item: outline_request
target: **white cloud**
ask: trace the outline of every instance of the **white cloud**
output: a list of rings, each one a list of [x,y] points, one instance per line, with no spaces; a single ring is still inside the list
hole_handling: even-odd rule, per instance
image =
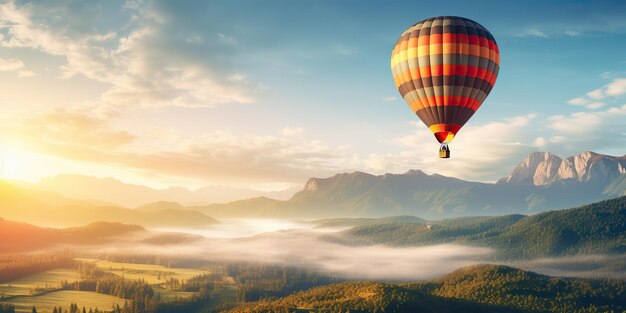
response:
[[[530,121],[537,117],[533,114],[525,115],[480,125],[467,124],[458,134],[458,135],[450,145],[452,155],[451,159],[442,160],[437,157],[439,145],[430,131],[422,124],[417,122],[413,124],[418,128],[415,133],[391,139],[390,143],[402,148],[401,152],[382,154],[370,154],[361,158],[364,169],[378,174],[386,172],[404,172],[410,169],[421,169],[428,172],[474,180],[492,180],[503,175],[518,162],[527,151],[529,144],[523,144],[529,140],[525,137],[524,132]]]
[[[22,60],[16,58],[2,59],[0,57],[0,71],[16,71],[21,69],[24,68],[24,64]]]
[[[86,18],[75,19],[76,13],[64,5],[56,7],[51,5],[44,8],[30,5],[19,5],[13,2],[0,5],[0,20],[5,26],[5,35],[0,44],[9,48],[30,48],[52,55],[65,57],[66,63],[60,67],[62,79],[78,75],[110,85],[109,89],[102,94],[101,98],[91,104],[118,107],[137,106],[160,107],[164,106],[209,107],[225,103],[249,103],[254,101],[254,95],[264,89],[259,85],[252,85],[245,80],[229,79],[216,62],[212,63],[185,55],[186,45],[196,45],[201,43],[197,34],[190,30],[188,36],[180,38],[180,34],[171,32],[173,22],[164,16],[169,12],[162,12],[147,3],[138,3],[139,8],[126,7],[131,13],[124,32],[106,31],[100,32],[96,30],[97,21]],[[217,34],[219,43],[236,44],[236,40],[223,34]],[[61,17],[53,22],[41,16],[46,14],[46,9]],[[22,77],[33,76],[31,71],[23,71]]]
[[[542,137],[537,137],[533,142],[533,144],[532,145],[538,148],[544,148],[547,144],[547,140]]]
[[[588,104],[585,107],[589,109],[598,109],[603,107],[607,104],[603,102],[593,102]]]
[[[387,102],[396,101],[398,98],[394,96],[387,96],[389,97],[384,97],[382,100]]]
[[[560,115],[553,116],[547,119],[550,123],[548,127],[554,130],[565,133],[574,134],[579,134],[587,132],[591,128],[598,126],[602,123],[602,118],[596,114],[588,112],[575,112],[568,116]]]
[[[626,115],[626,105],[622,105],[624,106],[607,108],[603,111],[585,112],[577,112],[567,115],[558,115],[550,117],[546,120],[548,128],[556,132],[551,137],[550,142],[561,145],[563,147],[570,150],[574,149],[583,150],[605,149],[608,147],[618,147],[626,145],[626,137],[622,134],[626,130],[626,126],[623,122]]]
[[[281,130],[281,134],[285,136],[296,136],[301,135],[304,133],[304,129],[300,127],[286,127]]]
[[[31,77],[37,75],[31,71],[26,69],[24,62],[20,59],[16,58],[12,58],[4,59],[0,58],[0,71],[11,72],[16,72],[18,77],[22,78],[25,77]]]
[[[606,105],[606,101],[611,101],[622,96],[626,94],[626,78],[614,78],[611,82],[600,88],[598,88],[586,93],[585,96],[578,97],[570,99],[567,103],[578,106],[583,106],[589,109],[598,109],[603,107]],[[598,101],[604,99],[604,102]]]
[[[604,92],[603,89],[595,89],[585,94],[589,97],[593,99],[599,100],[604,98],[606,97]]]
[[[606,86],[605,91],[606,95],[615,97],[620,96],[626,94],[626,78],[615,78],[611,83]]]
[[[577,98],[570,99],[568,102],[569,104],[578,106],[582,106],[589,109],[598,109],[606,105],[606,103],[597,101],[595,103],[593,100],[584,98],[585,97],[575,97]]]
[[[545,32],[536,28],[530,28],[520,34],[520,36],[525,37],[534,37],[545,38],[549,37]]]
[[[578,97],[571,99],[567,102],[570,104],[579,106],[583,106],[589,103],[589,100],[585,99],[581,97]]]
[[[22,78],[27,77],[32,77],[37,75],[33,72],[29,70],[21,70],[19,71],[18,72],[18,77]]]

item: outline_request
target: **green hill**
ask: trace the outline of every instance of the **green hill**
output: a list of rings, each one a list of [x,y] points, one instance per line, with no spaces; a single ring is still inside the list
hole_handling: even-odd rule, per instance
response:
[[[384,223],[373,225],[356,226],[337,235],[327,235],[327,240],[349,245],[362,245],[385,244],[400,246],[420,246],[447,243],[454,243],[495,248],[499,257],[507,259],[586,254],[626,253],[626,197],[621,197],[576,208],[547,212],[531,216],[511,215],[488,217],[457,218],[431,222],[401,223]]]
[[[404,283],[356,282],[341,283],[314,288],[271,301],[261,301],[240,306],[230,311],[231,313],[248,312],[436,312],[442,313],[449,312],[621,312],[626,309],[626,282],[614,280],[590,280],[555,278],[504,266],[490,265],[477,265],[460,270],[432,281]]]

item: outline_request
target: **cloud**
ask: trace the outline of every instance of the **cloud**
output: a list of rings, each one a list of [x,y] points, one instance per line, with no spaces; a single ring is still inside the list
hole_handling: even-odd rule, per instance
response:
[[[488,248],[447,244],[419,247],[392,247],[383,245],[367,246],[348,246],[329,242],[322,237],[328,234],[330,230],[305,228],[287,220],[277,224],[282,227],[278,229],[266,228],[264,224],[277,222],[273,220],[250,220],[243,223],[239,219],[222,225],[205,229],[177,229],[173,231],[192,231],[198,234],[221,235],[221,236],[174,245],[160,246],[138,243],[135,238],[126,238],[125,242],[108,245],[101,245],[90,247],[80,247],[90,251],[122,253],[143,253],[184,256],[214,261],[251,261],[273,264],[311,268],[323,273],[329,273],[339,277],[358,279],[381,279],[392,280],[431,279],[472,264],[478,263],[482,257],[489,256],[492,250]],[[233,224],[241,224],[245,229],[218,232],[212,228],[232,228]],[[256,233],[260,228],[266,232],[248,237],[251,231],[247,228],[253,228]]]
[[[618,107],[610,107],[601,111],[587,112],[575,112],[568,115],[556,115],[547,118],[546,123],[549,129],[554,131],[550,141],[568,149],[579,149],[583,146],[585,150],[592,150],[605,149],[613,147],[621,147],[626,145],[626,136],[623,135],[626,130],[626,124],[622,123],[626,115],[626,104]]]
[[[136,138],[128,132],[108,129],[108,120],[77,109],[54,109],[47,112],[8,121],[4,121],[0,127],[4,136],[1,138],[5,141],[15,140],[42,146],[56,146],[60,151],[62,147],[76,147],[80,146],[106,150],[113,149],[130,143]]]
[[[397,137],[388,142],[403,149],[397,153],[377,154],[370,154],[361,158],[365,170],[377,173],[392,172],[402,172],[412,169],[421,169],[428,172],[474,180],[492,180],[503,175],[528,152],[530,144],[524,143],[528,140],[524,135],[525,129],[532,120],[536,118],[535,114],[531,114],[480,125],[467,124],[450,145],[453,158],[444,160],[438,158],[437,153],[439,146],[431,132],[421,123],[413,123],[418,128],[413,134]]]
[[[181,29],[172,25],[178,22],[168,16],[168,12],[151,3],[140,3],[125,6],[127,19],[125,27],[114,29],[98,29],[101,25],[100,21],[106,18],[98,6],[89,6],[79,1],[71,5],[49,3],[40,6],[22,5],[12,2],[0,5],[0,21],[6,26],[1,45],[10,48],[28,48],[64,58],[66,62],[60,68],[60,76],[64,78],[80,75],[110,86],[93,105],[120,107],[138,106],[149,107],[177,106],[190,107],[208,107],[228,103],[252,103],[257,93],[263,90],[261,86],[252,84],[246,80],[228,80],[224,72],[238,72],[230,66],[225,66],[216,55],[231,53],[230,48],[220,46],[237,44],[234,39],[223,34],[217,34],[212,47],[203,41],[193,28]],[[189,51],[197,51],[196,46],[204,44],[205,55],[189,55]],[[30,76],[31,72],[24,71],[22,77]],[[178,32],[188,32],[182,38]],[[59,16],[50,20],[49,16]]]
[[[611,83],[606,86],[605,91],[606,95],[615,97],[620,96],[626,94],[626,78],[615,78]]]
[[[537,137],[533,142],[533,144],[532,145],[538,148],[544,148],[547,144],[547,140],[542,137]]]
[[[301,135],[304,133],[304,129],[300,127],[286,127],[281,130],[281,134],[285,136],[296,136]]]
[[[33,71],[27,70],[22,60],[15,58],[4,59],[0,58],[0,71],[11,72],[17,72],[18,77],[22,78],[23,77],[31,77],[36,75]]]
[[[586,93],[585,96],[578,97],[570,99],[567,103],[578,106],[583,106],[589,109],[598,109],[604,107],[607,103],[598,101],[603,99],[611,101],[622,96],[626,94],[626,78],[619,77],[612,80],[611,82],[600,88],[595,89]]]
[[[24,64],[22,60],[15,58],[5,59],[1,59],[0,57],[0,71],[16,71],[21,69],[24,68]]]
[[[547,38],[549,37],[545,32],[536,28],[530,28],[526,30],[519,34],[519,36],[524,37],[530,37]]]
[[[587,99],[583,97],[575,97],[577,98],[570,99],[568,102],[569,104],[577,106],[582,106],[589,109],[598,109],[606,105],[606,103],[602,102],[595,102],[589,99]],[[589,92],[588,95],[590,94]]]
[[[237,134],[223,130],[217,130],[194,136],[183,137],[166,129],[156,130],[157,134],[164,134],[159,138],[161,144],[150,147],[151,140],[138,142],[137,136],[128,132],[114,129],[111,116],[103,116],[81,109],[55,109],[48,112],[0,122],[0,141],[10,144],[28,143],[31,148],[46,154],[80,162],[88,162],[100,165],[114,165],[149,176],[173,177],[198,180],[208,183],[280,183],[299,184],[308,177],[322,175],[331,175],[341,170],[346,158],[341,155],[344,148],[330,146],[320,140],[307,140],[301,136],[305,131],[300,127],[285,127],[279,136],[265,136],[245,134]],[[170,137],[168,144],[162,143]]]
[[[595,89],[585,94],[589,97],[593,99],[599,100],[605,98],[605,95],[602,89]]]
[[[396,101],[398,98],[394,96],[390,96],[382,98],[383,101],[389,102]]]

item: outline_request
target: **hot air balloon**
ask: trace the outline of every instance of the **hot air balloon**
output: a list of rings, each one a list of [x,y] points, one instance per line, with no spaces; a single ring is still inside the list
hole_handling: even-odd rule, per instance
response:
[[[396,43],[391,56],[391,67],[394,81],[400,93],[411,109],[432,132],[441,144],[439,154],[441,158],[449,158],[450,152],[448,145],[455,136],[481,105],[494,86],[499,69],[500,57],[498,47],[494,38],[488,30],[476,22],[462,17],[448,16],[440,16],[423,20],[411,26],[403,32]]]

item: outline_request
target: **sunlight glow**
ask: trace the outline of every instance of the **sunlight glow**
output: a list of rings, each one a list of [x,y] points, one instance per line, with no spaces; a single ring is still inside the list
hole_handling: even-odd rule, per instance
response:
[[[11,180],[16,180],[32,182],[36,182],[45,174],[55,173],[56,166],[51,162],[49,157],[36,152],[8,145],[0,145],[0,179]]]
[[[20,171],[24,164],[24,159],[23,154],[17,150],[7,148],[3,147],[0,153],[0,178],[7,179],[18,179],[20,175]]]

